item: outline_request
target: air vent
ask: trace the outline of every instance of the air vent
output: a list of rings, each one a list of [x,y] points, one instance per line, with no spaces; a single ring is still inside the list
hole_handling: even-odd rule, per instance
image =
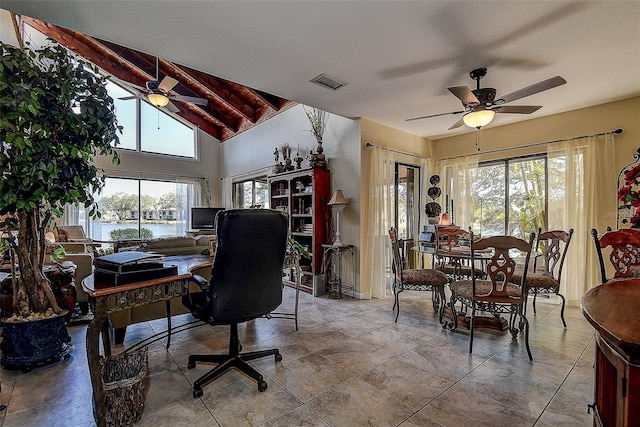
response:
[[[320,74],[310,81],[311,82],[316,84],[322,87],[335,91],[341,88],[347,84],[347,83],[325,74]]]

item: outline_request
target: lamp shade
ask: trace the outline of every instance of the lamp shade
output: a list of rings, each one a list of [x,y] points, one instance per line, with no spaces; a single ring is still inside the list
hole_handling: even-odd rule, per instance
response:
[[[348,205],[348,201],[344,196],[341,190],[337,189],[339,190],[335,190],[329,202],[328,203],[329,206],[344,206]]]
[[[161,94],[153,93],[152,93],[148,95],[149,102],[155,106],[159,107],[163,107],[169,104],[169,99],[165,96]]]
[[[475,128],[479,128],[488,125],[493,119],[495,115],[495,111],[491,110],[483,109],[484,110],[479,110],[468,113],[463,116],[463,121],[468,127]]]

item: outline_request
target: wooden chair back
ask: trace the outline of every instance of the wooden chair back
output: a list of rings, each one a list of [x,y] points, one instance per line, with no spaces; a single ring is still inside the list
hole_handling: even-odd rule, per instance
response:
[[[531,233],[528,241],[512,236],[493,236],[487,237],[474,241],[473,232],[470,232],[471,248],[471,261],[474,266],[478,251],[492,250],[493,254],[490,259],[486,261],[486,270],[485,272],[487,279],[491,284],[491,288],[487,294],[482,296],[483,299],[508,299],[513,297],[508,294],[507,287],[516,269],[517,262],[514,256],[516,254],[525,256],[524,263],[524,269],[521,286],[523,285],[526,277],[535,234]],[[472,295],[476,296],[476,276],[475,272],[472,276],[473,291]]]
[[[609,260],[614,269],[614,279],[636,277],[640,276],[640,230],[631,229],[609,230],[599,237],[596,229],[592,229],[591,232],[594,242],[600,265],[602,283],[608,282],[602,249],[611,247],[611,251],[609,255]]]
[[[563,230],[551,230],[543,232],[539,227],[536,243],[536,254],[542,253],[534,257],[533,273],[538,273],[551,278],[560,283],[560,281],[566,256],[574,230],[570,229],[568,232]],[[538,270],[537,260],[542,256],[544,263],[542,271]]]
[[[439,250],[449,252],[453,249],[452,248],[460,246],[460,237],[467,234],[467,232],[459,227],[454,225],[437,225],[436,228],[436,240]]]

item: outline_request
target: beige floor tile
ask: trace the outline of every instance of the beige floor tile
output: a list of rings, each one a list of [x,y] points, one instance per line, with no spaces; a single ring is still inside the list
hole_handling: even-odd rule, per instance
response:
[[[478,427],[485,426],[489,427],[502,426],[530,426],[534,424],[537,417],[532,416],[526,411],[519,407],[507,405],[503,405],[487,393],[475,391],[460,384],[455,385],[423,408],[420,413],[446,426],[462,426]]]
[[[265,371],[279,383],[300,400],[306,402],[331,389],[353,378],[354,374],[346,370],[341,368],[327,359],[317,354],[313,354],[291,361],[283,361],[271,367],[264,367]]]
[[[213,390],[205,390],[202,400],[221,427],[233,427],[256,426],[286,414],[295,408],[301,405],[300,401],[276,382],[268,378],[264,378],[270,386],[263,392],[259,392],[254,380],[247,378],[243,379]]]
[[[177,403],[179,404],[167,406],[164,410],[150,414],[145,411],[140,422],[136,423],[136,427],[217,427],[219,425],[201,399],[191,399],[190,400]]]
[[[573,426],[577,427],[590,426],[593,422],[593,415],[587,414],[587,405],[593,403],[593,399],[583,395],[561,390],[553,399],[545,411],[540,418],[540,421],[556,426],[569,427]]]
[[[282,416],[261,425],[261,427],[289,427],[293,426],[306,427],[328,427],[329,425],[317,415],[310,410],[306,405],[302,405]]]
[[[422,369],[410,363],[405,362],[399,359],[394,359],[361,376],[362,380],[372,385],[376,388],[394,397],[414,410],[418,410],[454,384],[454,382]]]
[[[347,426],[351,427],[364,426],[388,426],[397,425],[409,418],[414,412],[395,399],[379,391],[366,382],[355,379],[320,396],[307,403],[308,407],[332,426]]]
[[[390,360],[393,356],[380,348],[354,339],[351,339],[334,346],[319,351],[318,354],[334,363],[344,369],[358,375],[376,367]]]

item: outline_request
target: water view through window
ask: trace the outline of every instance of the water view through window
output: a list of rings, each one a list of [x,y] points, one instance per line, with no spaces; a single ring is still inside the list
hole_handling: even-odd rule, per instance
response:
[[[174,182],[117,178],[107,178],[100,203],[102,215],[100,226],[100,240],[116,240],[130,238],[150,238],[182,235],[187,227],[189,199],[187,195],[193,191],[183,191],[191,184],[185,184]]]

